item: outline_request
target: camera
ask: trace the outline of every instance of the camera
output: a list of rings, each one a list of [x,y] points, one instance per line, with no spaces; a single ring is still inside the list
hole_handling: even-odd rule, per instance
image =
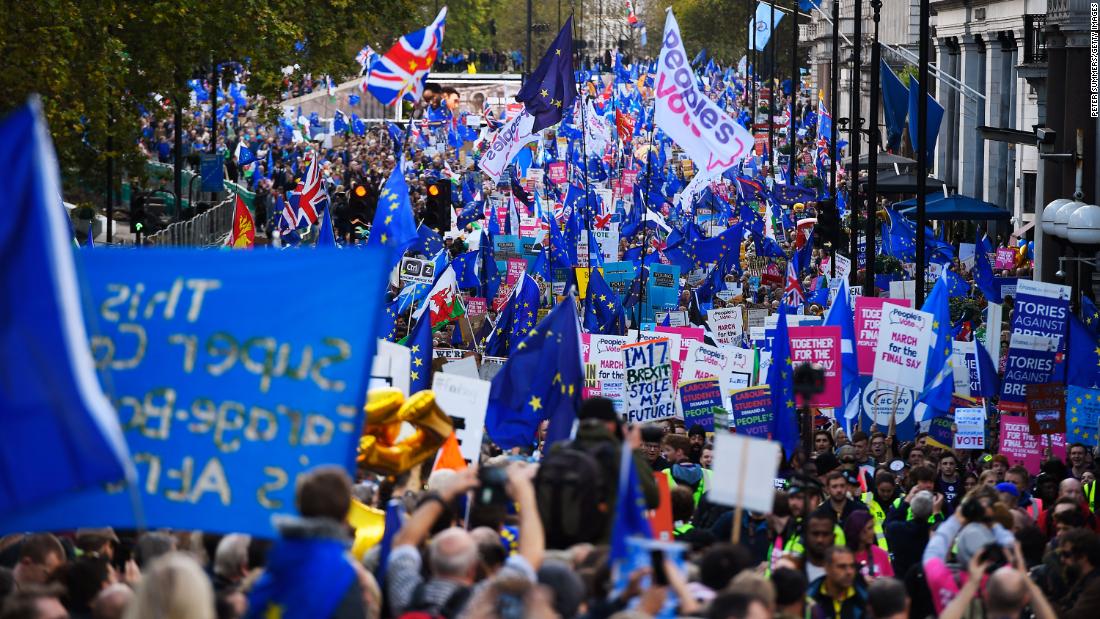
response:
[[[506,490],[507,474],[503,466],[486,466],[478,470],[479,487],[476,492],[478,503],[485,505],[507,503],[509,499]]]
[[[1008,563],[1008,559],[1004,551],[1004,548],[996,542],[989,542],[980,552],[981,562],[990,562],[986,569],[987,573],[991,573]]]

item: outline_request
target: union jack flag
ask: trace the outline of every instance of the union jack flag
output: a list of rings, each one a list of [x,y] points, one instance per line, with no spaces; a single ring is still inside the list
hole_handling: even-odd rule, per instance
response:
[[[314,157],[303,181],[297,188],[301,195],[299,199],[299,212],[312,224],[317,222],[320,206],[328,198],[321,184],[321,178],[319,162],[320,157]]]
[[[384,105],[391,105],[401,97],[414,102],[421,97],[428,74],[438,54],[445,28],[446,7],[444,7],[433,22],[426,28],[401,37],[388,51],[375,60],[365,81],[368,90]]]
[[[281,217],[278,226],[280,230],[292,230],[297,228],[298,218],[296,203],[298,196],[295,192],[289,192],[285,200],[282,196],[277,197],[277,202],[282,202]]]
[[[793,307],[797,307],[803,304],[804,299],[795,265],[796,260],[793,258],[788,262],[787,269],[787,279],[783,299],[784,304]]]
[[[358,53],[355,59],[365,70],[369,66],[371,57],[377,54],[369,44],[363,47]]]

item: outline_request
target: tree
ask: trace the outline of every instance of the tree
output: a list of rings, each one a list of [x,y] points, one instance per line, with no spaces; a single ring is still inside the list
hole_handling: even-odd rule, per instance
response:
[[[205,3],[191,0],[37,0],[10,4],[0,15],[0,27],[10,35],[0,38],[0,57],[5,58],[5,71],[0,72],[0,115],[23,103],[31,93],[40,93],[66,183],[99,189],[105,185],[105,162],[111,158],[130,174],[141,175],[144,167],[135,145],[140,135],[141,108],[167,114],[157,97],[173,104],[188,99],[187,79],[210,74],[212,62],[238,61],[250,68],[249,92],[272,106],[279,101],[283,85],[282,66],[298,63],[302,71],[348,78],[359,70],[353,56],[366,41],[384,49],[420,19],[412,0],[398,0],[365,4],[351,0],[331,0],[321,3],[304,0],[237,0],[232,3]]]

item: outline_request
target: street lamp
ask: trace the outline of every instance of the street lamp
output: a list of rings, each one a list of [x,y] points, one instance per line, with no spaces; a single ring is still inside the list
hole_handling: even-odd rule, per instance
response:
[[[1089,246],[1100,246],[1100,205],[1093,204],[1081,207],[1075,210],[1070,216],[1067,223],[1067,238],[1071,244]]]
[[[1054,236],[1068,240],[1068,223],[1071,215],[1079,209],[1087,205],[1079,201],[1072,201],[1064,204],[1055,212],[1053,231]]]

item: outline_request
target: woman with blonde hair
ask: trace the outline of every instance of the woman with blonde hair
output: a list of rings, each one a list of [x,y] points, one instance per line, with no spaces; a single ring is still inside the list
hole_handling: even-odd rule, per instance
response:
[[[125,619],[155,618],[160,619],[214,619],[214,595],[209,579],[192,556],[177,552],[173,552],[156,559],[143,575],[132,602],[126,611]]]

